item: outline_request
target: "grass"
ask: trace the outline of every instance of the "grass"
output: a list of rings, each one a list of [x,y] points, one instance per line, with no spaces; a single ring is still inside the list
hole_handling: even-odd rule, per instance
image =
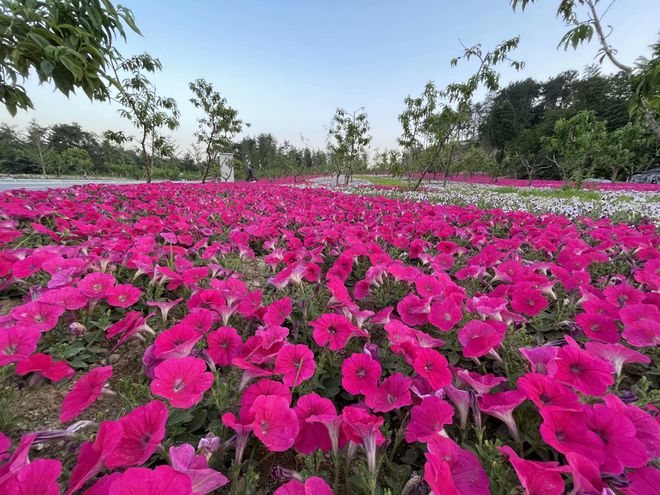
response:
[[[402,179],[387,177],[361,176],[357,176],[354,178],[369,181],[374,185],[383,186],[397,186],[405,188],[411,186],[412,182]]]

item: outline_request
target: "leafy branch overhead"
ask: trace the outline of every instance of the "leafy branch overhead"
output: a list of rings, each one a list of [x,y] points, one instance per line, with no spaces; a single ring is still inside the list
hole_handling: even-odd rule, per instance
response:
[[[13,116],[20,109],[33,108],[33,103],[22,83],[32,70],[41,82],[52,83],[56,89],[66,95],[78,89],[83,91],[91,100],[106,100],[110,98],[113,88],[117,85],[112,66],[118,55],[115,44],[118,39],[126,39],[126,27],[139,34],[132,12],[123,6],[114,6],[109,0],[3,0],[0,4],[0,101]]]

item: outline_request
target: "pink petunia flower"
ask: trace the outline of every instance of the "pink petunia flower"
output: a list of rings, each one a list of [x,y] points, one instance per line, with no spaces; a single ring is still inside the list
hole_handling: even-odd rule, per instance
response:
[[[64,313],[65,309],[64,307],[46,303],[36,300],[16,307],[12,309],[11,314],[18,326],[27,327],[43,332],[53,329],[57,324],[61,315]]]
[[[305,480],[304,483],[295,479],[291,480],[278,488],[274,493],[274,495],[334,495],[330,487],[326,482],[326,481],[319,477],[310,477]]]
[[[61,462],[53,459],[36,459],[25,466],[12,478],[10,478],[5,484],[0,483],[3,493],[21,495],[59,495],[60,491],[59,484],[56,482],[60,475],[62,468]]]
[[[660,345],[660,310],[657,306],[649,304],[631,304],[621,309],[619,313],[624,326],[623,337],[629,343],[637,347],[651,347]]]
[[[447,332],[451,330],[463,317],[462,308],[462,303],[451,297],[447,297],[438,302],[432,304],[428,318],[430,323],[442,331]]]
[[[458,335],[459,342],[463,347],[463,355],[466,357],[480,357],[495,351],[495,350],[501,343],[505,335],[508,326],[503,322],[495,320],[488,320],[484,321],[472,320],[459,330]]]
[[[294,345],[286,345],[282,347],[276,358],[275,363],[274,374],[283,375],[283,383],[291,388],[299,385],[313,376],[316,368],[313,352],[305,345],[300,344]]]
[[[184,300],[182,298],[178,298],[171,301],[151,301],[147,302],[147,306],[152,307],[156,307],[160,310],[161,314],[161,318],[163,323],[167,322],[169,312],[177,305]]]
[[[4,366],[11,363],[20,361],[28,357],[36,350],[37,344],[41,337],[41,332],[36,329],[19,326],[14,327],[0,328],[0,366]]]
[[[248,387],[241,396],[240,401],[240,417],[250,417],[252,406],[255,400],[260,396],[276,395],[286,399],[287,405],[288,407],[290,405],[292,398],[291,390],[285,385],[279,382],[267,379],[261,379]]]
[[[612,375],[613,369],[609,362],[596,358],[588,352],[571,345],[566,345],[560,348],[556,362],[557,366],[557,371],[554,377],[557,381],[568,385],[585,394],[598,396],[605,394],[609,385],[613,385],[614,381]]]
[[[398,372],[389,376],[377,387],[367,392],[366,399],[366,404],[375,412],[386,412],[401,408],[412,403],[410,389],[412,382],[410,378]]]
[[[530,364],[532,372],[546,375],[552,377],[555,375],[557,368],[555,361],[558,353],[558,348],[550,345],[546,345],[532,348],[521,348],[519,349],[521,353]]]
[[[108,495],[192,495],[192,482],[188,475],[178,472],[170,466],[165,465],[161,465],[152,470],[145,468],[130,468],[124,472],[110,484]]]
[[[600,464],[605,458],[604,442],[593,432],[589,429],[583,412],[570,411],[551,406],[547,406],[539,409],[543,422],[540,427],[540,432],[543,440],[558,451],[564,454],[575,453],[582,455]]]
[[[186,475],[190,478],[192,485],[192,493],[195,495],[205,495],[229,483],[229,479],[220,472],[208,467],[208,463],[207,458],[203,455],[196,455],[194,447],[188,444],[184,444],[177,447],[172,446],[169,450],[170,463],[173,469],[178,472]]]
[[[534,402],[538,408],[546,406],[555,406],[562,409],[576,411],[581,411],[582,407],[579,396],[574,391],[568,387],[551,379],[545,375],[534,373],[529,373],[518,379],[517,385],[519,390],[530,400]]]
[[[159,359],[182,358],[190,356],[197,342],[201,339],[202,335],[195,330],[194,328],[183,323],[179,323],[161,333],[155,338],[153,351],[155,357]]]
[[[39,299],[41,302],[63,307],[67,310],[75,310],[80,309],[87,305],[88,299],[80,290],[74,287],[68,286],[46,291],[41,295]]]
[[[263,316],[263,320],[265,324],[280,326],[288,318],[291,313],[293,308],[291,298],[286,297],[275,301],[268,306]]]
[[[423,300],[413,294],[409,294],[400,301],[397,305],[397,311],[405,324],[413,326],[420,326],[426,324],[428,321],[428,315],[430,311],[430,301]]]
[[[323,424],[315,422],[308,422],[307,419],[311,417],[326,416],[337,416],[337,412],[335,407],[331,400],[321,397],[317,394],[314,393],[301,396],[298,400],[294,409],[299,422],[299,432],[294,445],[297,450],[302,453],[307,455],[317,450],[328,451],[332,448],[331,439],[328,430]]]
[[[486,394],[493,388],[502,383],[507,381],[507,379],[503,377],[498,377],[492,374],[481,375],[475,372],[470,372],[460,368],[457,372],[458,378],[473,389],[476,393],[478,395]]]
[[[412,408],[410,421],[406,427],[405,434],[405,438],[408,443],[416,442],[429,442],[437,436],[446,435],[442,426],[452,423],[453,409],[447,402],[435,396],[430,396],[423,399],[420,405]]]
[[[330,350],[338,350],[343,349],[350,338],[354,335],[368,337],[368,333],[354,325],[350,322],[346,316],[337,314],[330,313],[322,315],[314,321],[309,324],[313,329],[313,338],[317,345],[322,346],[329,344]]]
[[[625,468],[639,468],[645,466],[649,460],[649,456],[643,444],[635,437],[636,431],[634,424],[628,419],[625,413],[601,404],[585,407],[587,427],[599,437],[604,442],[604,458],[600,465],[601,471],[613,474],[622,474]]]
[[[424,466],[424,478],[434,493],[458,495],[486,495],[490,494],[488,477],[475,454],[466,450],[461,449],[456,443],[447,438],[438,437],[428,444],[429,451],[426,455],[427,461]]]
[[[599,465],[591,460],[579,454],[570,451],[566,456],[569,466],[569,471],[572,475],[574,492],[578,494],[599,493],[606,493],[607,484],[602,480]]]
[[[115,285],[115,277],[109,274],[94,272],[87,275],[81,280],[78,283],[78,289],[87,297],[91,299],[101,299],[106,296],[108,290]]]
[[[74,370],[64,361],[54,361],[52,356],[40,353],[29,356],[16,364],[16,373],[21,376],[30,373],[35,373],[35,375],[42,376],[54,382],[73,376]]]
[[[232,327],[227,327],[223,326],[208,335],[207,340],[208,347],[207,351],[214,363],[219,366],[227,366],[231,364],[233,358],[237,357],[243,344],[243,342],[236,329]]]
[[[139,299],[142,293],[138,288],[130,284],[120,284],[109,288],[105,291],[105,295],[110,306],[117,307],[126,308],[136,303]]]
[[[154,452],[165,436],[165,427],[168,415],[167,405],[158,400],[153,400],[143,406],[138,407],[117,421],[122,427],[122,435],[118,445],[105,459],[105,464],[109,469],[144,464]]]
[[[587,337],[596,340],[609,343],[617,343],[620,339],[619,330],[613,318],[597,313],[586,312],[577,315],[575,321],[578,326],[582,329]]]
[[[529,284],[521,283],[513,286],[514,293],[511,302],[511,306],[514,311],[525,314],[532,317],[537,315],[547,307],[549,303],[539,290],[532,288]]]
[[[435,391],[451,384],[452,376],[447,359],[437,351],[429,348],[419,348],[415,353],[415,357],[413,363],[414,370],[421,376],[427,379]]]
[[[506,425],[515,441],[519,441],[519,436],[517,426],[513,417],[513,410],[525,400],[525,396],[518,391],[513,390],[492,394],[487,394],[480,397],[478,401],[480,410],[485,413],[501,420]]]
[[[367,353],[356,353],[344,360],[342,364],[342,387],[349,393],[353,395],[366,394],[376,387],[382,372],[381,365]]]
[[[109,380],[113,373],[112,365],[95,368],[80,378],[62,401],[61,410],[60,421],[65,422],[69,421],[77,417],[81,412],[89,407],[103,393],[105,383]]]
[[[257,397],[253,404],[251,409],[254,414],[254,420],[252,426],[254,434],[259,438],[270,451],[279,452],[285,451],[293,446],[299,431],[299,426],[297,416],[293,409],[289,408],[287,400],[279,396],[270,395]]]
[[[586,351],[603,360],[611,363],[618,378],[621,374],[624,364],[635,363],[640,363],[647,364],[651,362],[650,357],[617,343],[613,344],[605,344],[597,342],[585,342]]]
[[[243,455],[248,441],[249,435],[252,431],[252,417],[241,416],[240,418],[236,418],[232,412],[224,413],[221,419],[224,426],[233,430],[236,434],[235,449],[235,454],[234,461],[237,466],[241,464]]]
[[[179,408],[190,408],[199,402],[207,390],[213,385],[214,375],[206,370],[206,363],[201,359],[189,357],[174,359],[168,359],[159,364],[154,371],[156,378],[151,383],[151,392],[169,400],[172,407]]]
[[[456,388],[451,384],[450,384],[442,390],[449,400],[453,403],[459,414],[460,424],[461,429],[466,429],[468,416],[471,405],[471,401],[470,392]]]
[[[374,474],[376,467],[376,448],[385,441],[380,429],[384,421],[382,417],[373,415],[363,408],[355,406],[346,406],[342,412],[342,429],[348,440],[358,445],[362,446],[366,454],[368,467],[370,472]]]
[[[105,421],[100,424],[96,439],[92,442],[85,442],[81,447],[78,453],[76,464],[71,472],[68,484],[68,488],[64,495],[70,495],[82,488],[85,483],[92,478],[103,469],[105,459],[117,446],[122,436],[122,427],[119,422]]]
[[[510,446],[498,447],[498,449],[501,453],[506,455],[514,468],[526,495],[560,495],[564,493],[565,485],[561,473],[569,470],[565,467],[560,467],[558,462],[550,462],[530,461],[520,458]]]

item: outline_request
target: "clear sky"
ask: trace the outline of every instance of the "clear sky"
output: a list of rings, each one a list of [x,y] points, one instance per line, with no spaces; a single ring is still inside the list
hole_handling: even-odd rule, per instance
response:
[[[180,128],[172,134],[182,153],[192,142],[198,114],[189,102],[188,82],[201,77],[214,84],[250,126],[246,133],[272,132],[279,141],[286,139],[299,146],[301,133],[315,147],[325,147],[328,123],[338,105],[350,110],[366,107],[373,137],[371,149],[394,147],[400,130],[397,118],[407,94],[417,95],[429,79],[441,87],[466,78],[475,67],[470,63],[451,68],[448,60],[461,53],[460,40],[467,45],[482,43],[486,49],[516,34],[522,39],[514,58],[527,62],[523,72],[502,69],[503,83],[528,77],[544,79],[569,68],[582,69],[593,62],[597,48],[595,42],[567,52],[555,47],[566,29],[555,15],[557,1],[540,0],[523,12],[513,12],[506,0],[125,0],[121,2],[133,10],[143,36],[132,35],[118,47],[125,56],[147,51],[162,61],[163,71],[153,77],[160,94],[176,98],[182,114]],[[35,104],[35,111],[21,112],[14,119],[1,107],[0,120],[21,129],[32,117],[42,124],[76,121],[91,131],[131,129],[118,115],[116,104],[88,101],[84,95],[74,95],[69,99],[29,80],[26,86]],[[604,19],[616,29],[610,38],[623,61],[631,64],[638,55],[647,54],[660,29],[660,0],[617,0]],[[602,68],[609,73],[613,68],[606,62]]]

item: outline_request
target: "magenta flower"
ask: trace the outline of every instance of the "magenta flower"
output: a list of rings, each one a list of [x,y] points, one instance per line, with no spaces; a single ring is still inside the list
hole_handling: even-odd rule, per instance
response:
[[[413,326],[420,326],[426,324],[428,321],[428,315],[430,311],[430,305],[429,301],[425,301],[410,293],[397,304],[397,311],[405,324]]]
[[[241,416],[238,420],[233,413],[224,413],[221,419],[224,426],[233,430],[236,434],[235,451],[235,455],[234,460],[235,464],[240,465],[242,461],[243,454],[246,447],[249,436],[252,430],[252,418]]]
[[[345,390],[352,395],[367,394],[376,387],[382,372],[382,369],[378,361],[374,360],[369,354],[363,353],[356,353],[344,360],[342,364],[342,385]]]
[[[578,315],[575,320],[576,324],[582,329],[587,337],[596,340],[609,343],[617,343],[620,339],[619,330],[613,318],[597,313],[586,312]]]
[[[407,442],[429,442],[437,436],[445,435],[443,427],[447,424],[451,424],[454,411],[452,407],[446,402],[435,396],[430,396],[423,399],[419,406],[414,406],[411,411],[411,418],[405,430],[405,438]]]
[[[172,407],[179,408],[190,408],[199,402],[207,390],[213,385],[214,375],[206,370],[206,364],[202,359],[191,357],[168,359],[159,364],[154,371],[156,378],[151,383],[151,392],[169,400]]]
[[[456,388],[451,383],[443,389],[443,390],[449,400],[453,403],[459,414],[461,430],[466,428],[468,416],[471,405],[471,401],[470,392]]]
[[[338,350],[343,349],[350,338],[355,335],[368,337],[368,333],[353,325],[346,316],[337,314],[330,313],[322,315],[313,322],[310,323],[313,329],[313,338],[317,345],[322,346],[329,344],[330,350]]]
[[[498,449],[501,453],[507,455],[510,462],[514,468],[526,495],[560,495],[564,493],[565,486],[561,473],[567,471],[567,467],[559,467],[559,463],[555,462],[550,462],[530,461],[520,458],[510,446],[498,447]]]
[[[514,390],[491,394],[487,394],[480,397],[478,402],[480,410],[485,413],[501,420],[506,425],[515,441],[519,440],[518,430],[513,415],[513,410],[525,400],[525,396],[518,391]]]
[[[511,301],[511,306],[514,311],[528,315],[533,317],[537,315],[547,307],[549,303],[539,290],[533,288],[527,284],[523,283],[514,285],[514,292]]]
[[[466,357],[481,357],[494,351],[501,343],[505,335],[508,326],[503,322],[495,320],[485,320],[487,321],[472,320],[459,330],[458,335],[459,342],[463,347],[463,355]]]
[[[481,495],[486,495],[490,494],[488,477],[475,454],[459,447],[452,440],[442,437],[438,437],[428,444],[429,451],[426,455],[427,461],[424,466],[424,478],[434,493],[440,494]]]
[[[227,366],[231,364],[233,358],[237,357],[243,344],[243,342],[236,329],[232,327],[225,327],[223,326],[208,335],[207,340],[208,347],[207,351],[214,363],[219,366]]]
[[[649,460],[649,456],[643,444],[636,437],[636,430],[634,425],[624,413],[604,405],[597,404],[592,406],[585,406],[586,420],[587,427],[599,437],[604,442],[604,459],[600,464],[601,471],[613,474],[621,474],[625,468],[639,468],[645,466]]]
[[[611,365],[607,362],[592,356],[591,354],[572,345],[566,345],[560,348],[556,362],[557,366],[557,371],[554,377],[557,381],[568,385],[585,394],[599,396],[605,394],[609,385],[615,383],[612,374],[613,370]]]
[[[415,357],[413,363],[414,370],[421,376],[427,379],[434,390],[440,389],[450,384],[452,379],[452,375],[446,358],[438,352],[429,348],[419,348],[415,353]]]
[[[80,378],[62,401],[61,410],[60,421],[65,422],[69,421],[77,417],[81,412],[89,407],[103,393],[105,382],[109,380],[113,373],[112,366],[104,366],[95,368]]]
[[[37,459],[24,466],[13,478],[9,478],[7,482],[3,484],[0,481],[0,487],[5,494],[28,495],[59,495],[60,489],[57,479],[59,478],[62,468],[61,462],[53,459]]]
[[[60,306],[67,310],[77,310],[82,308],[87,305],[88,299],[80,290],[74,287],[68,286],[46,291],[40,295],[39,301],[57,306]]]
[[[153,352],[155,357],[159,359],[179,358],[183,358],[191,355],[196,343],[203,337],[192,327],[182,323],[178,323],[172,327],[160,333],[155,339]]]
[[[126,308],[136,303],[139,299],[141,295],[141,290],[130,284],[120,284],[109,288],[105,291],[105,295],[110,306],[117,307]]]
[[[92,478],[103,469],[105,459],[116,448],[122,437],[122,426],[117,422],[105,421],[100,424],[96,439],[92,442],[85,442],[81,447],[78,453],[76,465],[72,469],[68,484],[68,488],[64,495],[70,495],[82,488],[85,483]]]
[[[247,417],[251,414],[250,412],[253,404],[257,397],[269,395],[277,395],[287,400],[287,407],[291,402],[292,397],[290,388],[279,382],[267,379],[262,379],[257,382],[249,386],[243,393],[240,399],[240,413],[241,417]]]
[[[543,419],[540,430],[543,440],[558,451],[564,454],[575,453],[582,455],[599,463],[603,462],[605,457],[604,443],[598,436],[588,428],[585,416],[583,412],[570,411],[561,409],[554,406],[541,407],[539,411]]]
[[[179,323],[188,325],[196,329],[201,334],[205,334],[210,331],[217,319],[217,315],[215,312],[202,308],[196,308],[187,315]]]
[[[29,373],[33,373],[38,376],[42,376],[54,382],[73,376],[74,370],[64,361],[54,361],[52,357],[46,354],[38,353],[30,356],[17,363],[16,368],[16,373],[21,376]]]
[[[313,376],[316,368],[313,352],[305,345],[301,344],[296,345],[286,345],[282,347],[276,358],[275,363],[274,373],[278,375],[283,375],[283,383],[291,388],[299,385]]]
[[[647,364],[652,361],[648,356],[617,343],[613,344],[605,344],[597,342],[587,342],[585,345],[586,351],[603,360],[611,363],[614,368],[616,375],[620,377],[624,364],[631,363],[640,363]]]
[[[184,444],[177,447],[170,447],[169,451],[170,463],[173,469],[178,472],[186,475],[190,478],[192,485],[192,493],[195,495],[205,495],[229,483],[229,479],[221,473],[208,467],[208,463],[207,458],[203,455],[196,455],[194,447],[188,444]]]
[[[600,469],[598,464],[587,458],[582,455],[572,452],[565,455],[569,465],[569,469],[573,479],[574,492],[578,494],[599,493],[605,493],[604,491],[607,487],[606,483],[602,481]]]
[[[170,311],[175,306],[184,300],[182,298],[178,298],[171,301],[151,301],[147,302],[147,306],[154,307],[158,307],[161,313],[161,318],[164,324],[166,322]]]
[[[462,307],[462,303],[458,302],[453,297],[447,297],[438,302],[432,304],[428,318],[429,322],[436,327],[445,332],[449,331],[463,318]]]
[[[660,469],[651,466],[638,469],[628,474],[627,477],[630,482],[630,486],[621,491],[626,495],[645,495],[655,493],[660,485]]]
[[[401,408],[412,403],[410,389],[412,382],[410,378],[402,374],[397,372],[386,378],[379,386],[367,392],[366,399],[366,404],[375,412],[386,412]]]
[[[91,299],[101,299],[106,296],[109,289],[114,286],[116,281],[114,276],[107,274],[98,272],[94,272],[87,275],[78,282],[78,289],[87,297]]]
[[[457,374],[461,381],[462,381],[473,389],[477,395],[482,395],[488,393],[493,388],[502,383],[507,381],[507,379],[503,377],[497,377],[492,374],[481,375],[475,372],[470,372],[463,369],[458,369]]]
[[[305,480],[304,483],[294,479],[280,486],[274,493],[274,495],[334,495],[328,484],[321,477],[310,477]]]
[[[270,451],[281,452],[287,450],[293,446],[299,431],[299,426],[296,414],[289,406],[287,400],[279,396],[273,395],[257,397],[252,406],[251,410],[254,414],[254,420],[252,424],[253,432],[264,444]]]
[[[41,332],[36,329],[17,326],[16,327],[0,328],[0,366],[4,366],[11,363],[20,361],[28,357],[36,350],[37,344],[41,337]]]
[[[297,450],[304,454],[309,454],[317,450],[328,451],[332,448],[331,439],[328,430],[323,424],[315,422],[308,422],[307,419],[311,417],[328,416],[337,416],[337,412],[333,403],[328,399],[321,397],[317,394],[312,393],[300,397],[294,409],[299,422],[299,432],[294,445]]]
[[[122,427],[122,435],[118,445],[105,459],[105,464],[109,469],[144,464],[155,451],[165,436],[165,427],[168,415],[167,407],[160,400],[153,400],[145,405],[137,408],[117,421]]]
[[[385,441],[380,429],[384,421],[382,417],[373,415],[363,408],[354,406],[346,406],[342,413],[343,420],[342,425],[342,429],[348,440],[358,445],[362,446],[366,454],[368,467],[370,472],[374,474],[376,467],[376,448]]]
[[[275,301],[268,306],[263,316],[264,323],[271,325],[280,326],[288,318],[291,313],[293,308],[291,298],[286,297]]]
[[[130,468],[117,477],[110,485],[108,495],[192,495],[192,482],[188,475],[178,472],[170,466],[162,465],[152,470],[145,468]]]
[[[555,375],[557,368],[555,361],[558,353],[558,348],[549,345],[532,348],[521,348],[519,349],[521,353],[530,364],[532,372],[546,375],[552,377]]]
[[[581,411],[582,407],[579,396],[570,388],[557,382],[542,374],[529,373],[518,379],[517,385],[519,390],[530,400],[534,402],[538,408],[546,406],[555,406],[562,409],[576,411]]]
[[[26,327],[37,330],[41,332],[45,332],[52,329],[57,325],[59,318],[65,311],[64,307],[46,303],[36,300],[14,308],[10,313],[19,326]]]
[[[660,345],[660,311],[656,305],[646,304],[632,304],[625,307],[620,310],[620,318],[624,325],[624,329],[622,335],[627,342],[637,347],[651,347]]]

